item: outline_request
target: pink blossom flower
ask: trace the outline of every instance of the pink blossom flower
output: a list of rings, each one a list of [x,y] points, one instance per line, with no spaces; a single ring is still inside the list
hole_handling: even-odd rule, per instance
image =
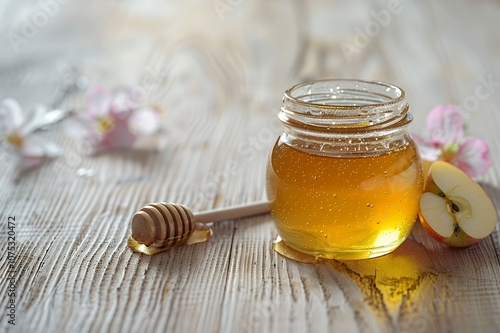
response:
[[[139,108],[139,104],[132,93],[122,92],[112,95],[110,91],[104,87],[98,86],[89,90],[87,97],[87,108],[82,117],[84,121],[86,131],[85,136],[93,145],[95,152],[116,149],[132,149],[139,135],[149,135],[155,133],[159,127],[159,121],[158,112],[151,108]]]
[[[40,136],[35,134],[35,131],[45,126],[61,120],[65,114],[62,110],[54,110],[48,111],[45,107],[39,106],[30,114],[24,113],[17,101],[10,99],[5,99],[0,106],[0,142],[8,144],[9,151],[13,153],[18,163],[21,170],[31,169],[40,165],[44,162],[59,155],[61,150],[53,143]]]
[[[476,137],[464,137],[464,127],[462,118],[459,109],[452,105],[438,105],[431,111],[426,120],[426,125],[429,137],[427,139],[412,133],[412,137],[419,149],[422,159],[430,161],[442,160],[453,164],[472,177],[478,176],[484,173],[490,168],[492,163],[489,154],[489,148],[486,142]]]

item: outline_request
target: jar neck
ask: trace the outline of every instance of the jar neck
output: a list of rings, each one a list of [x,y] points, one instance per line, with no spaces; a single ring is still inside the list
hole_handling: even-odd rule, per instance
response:
[[[279,117],[285,127],[281,140],[291,146],[312,153],[337,156],[358,154],[363,155],[375,155],[384,153],[406,145],[409,140],[406,129],[413,119],[406,101],[404,91],[396,86],[386,83],[355,80],[326,80],[303,83],[295,86],[286,91]]]

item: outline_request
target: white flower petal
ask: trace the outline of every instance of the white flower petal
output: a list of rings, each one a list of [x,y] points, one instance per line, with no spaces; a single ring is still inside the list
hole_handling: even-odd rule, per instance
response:
[[[23,124],[25,117],[21,108],[17,101],[13,99],[5,99],[0,106],[0,117],[1,123],[0,127],[2,130],[2,132],[12,132],[19,128]]]
[[[46,112],[46,108],[42,106],[37,106],[33,112],[28,116],[25,118],[27,118],[24,124],[21,126],[20,133],[22,136],[26,136],[33,132],[41,127],[42,126],[39,126],[41,119],[43,119],[44,115]]]
[[[151,108],[142,109],[135,111],[129,119],[129,125],[132,130],[137,133],[141,135],[151,135],[157,132],[160,128],[159,115],[157,111]]]
[[[53,109],[55,110],[45,111],[44,113],[40,119],[38,119],[37,124],[38,128],[56,123],[62,120],[68,113],[67,111],[58,109]]]
[[[58,146],[42,137],[38,136],[29,136],[25,137],[23,146],[21,150],[21,154],[26,158],[37,157],[54,157],[59,156],[61,152]]]

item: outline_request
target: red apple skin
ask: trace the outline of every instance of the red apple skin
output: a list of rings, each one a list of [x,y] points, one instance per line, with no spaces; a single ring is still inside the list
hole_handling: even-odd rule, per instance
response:
[[[419,219],[421,224],[429,235],[434,239],[438,241],[439,242],[444,243],[445,238],[433,230],[424,218],[422,213],[421,213],[419,209]]]

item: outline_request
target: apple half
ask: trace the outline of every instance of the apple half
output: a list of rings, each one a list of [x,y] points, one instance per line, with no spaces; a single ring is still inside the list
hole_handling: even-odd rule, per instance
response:
[[[435,239],[449,246],[456,247],[464,247],[469,246],[485,238],[493,232],[497,223],[497,212],[490,198],[479,184],[458,168],[446,162],[437,161],[430,165],[424,192],[420,199],[420,206],[419,215],[421,223],[427,232]]]

